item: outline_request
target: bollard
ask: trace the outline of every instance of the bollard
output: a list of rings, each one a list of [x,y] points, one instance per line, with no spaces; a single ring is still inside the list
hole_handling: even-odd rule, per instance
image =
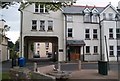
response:
[[[80,71],[81,69],[81,60],[78,60],[78,67]]]
[[[35,61],[34,66],[34,72],[37,72],[38,71],[37,67],[37,63]]]
[[[59,61],[58,63],[58,72],[62,71],[61,70],[61,65]]]

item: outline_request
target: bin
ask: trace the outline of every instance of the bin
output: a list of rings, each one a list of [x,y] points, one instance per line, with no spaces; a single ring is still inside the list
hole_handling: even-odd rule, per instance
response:
[[[98,61],[98,70],[99,74],[106,75],[108,75],[108,65],[107,61]]]
[[[18,57],[18,64],[20,67],[24,67],[25,65],[25,58],[24,57],[20,57],[19,59]]]

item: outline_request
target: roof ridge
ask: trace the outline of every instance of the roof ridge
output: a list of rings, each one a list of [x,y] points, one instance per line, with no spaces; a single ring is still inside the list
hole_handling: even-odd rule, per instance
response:
[[[91,6],[87,5],[86,6],[82,5],[72,5],[75,7],[85,7],[96,8],[94,7],[99,8],[106,8],[104,7],[97,6],[95,5]]]

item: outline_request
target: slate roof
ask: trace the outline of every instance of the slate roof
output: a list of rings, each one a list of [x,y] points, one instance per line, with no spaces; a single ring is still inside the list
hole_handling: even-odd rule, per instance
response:
[[[83,12],[86,7],[90,9],[91,11],[94,7],[95,8],[99,11],[100,14],[105,8],[106,7],[101,7],[89,6],[78,6],[72,5],[74,6],[68,6],[63,8],[63,13],[66,14],[83,14]]]

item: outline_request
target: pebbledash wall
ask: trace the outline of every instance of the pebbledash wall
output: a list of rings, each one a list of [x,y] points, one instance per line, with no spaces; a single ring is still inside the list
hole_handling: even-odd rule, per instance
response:
[[[120,35],[120,28],[117,28],[116,19],[115,21],[116,14],[118,14],[117,10],[110,4],[109,4],[105,7],[87,6],[70,6],[63,8],[62,7],[63,11],[58,10],[58,11],[55,12],[51,11],[50,10],[48,14],[40,13],[34,13],[35,7],[35,5],[33,4],[29,6],[22,10],[23,14],[22,34],[22,48],[21,50],[22,52],[22,56],[24,56],[24,51],[23,52],[22,50],[24,50],[24,38],[26,36],[50,36],[50,37],[54,36],[58,37],[58,50],[63,48],[63,52],[58,52],[58,60],[61,61],[65,61],[66,59],[67,54],[66,51],[66,39],[69,40],[82,40],[85,42],[85,46],[80,48],[83,49],[84,47],[84,50],[81,50],[81,55],[84,59],[84,61],[96,61],[100,60],[100,51],[102,55],[102,60],[108,60],[107,57],[107,53],[110,61],[117,61],[117,46],[120,47],[117,43],[117,39],[120,39],[119,36],[116,35]],[[50,33],[50,32],[31,31],[32,24],[31,23],[32,20],[42,20],[53,20],[53,27],[54,31]],[[100,37],[100,26],[102,31],[101,34],[101,40]],[[107,42],[105,44],[105,37],[106,35],[106,40]],[[65,15],[67,19],[66,20],[65,22]],[[102,49],[102,50],[100,49],[101,47]],[[70,29],[71,31],[68,30]],[[83,56],[84,53],[84,58]],[[71,35],[72,33],[72,37]],[[45,24],[46,26],[46,23]]]

